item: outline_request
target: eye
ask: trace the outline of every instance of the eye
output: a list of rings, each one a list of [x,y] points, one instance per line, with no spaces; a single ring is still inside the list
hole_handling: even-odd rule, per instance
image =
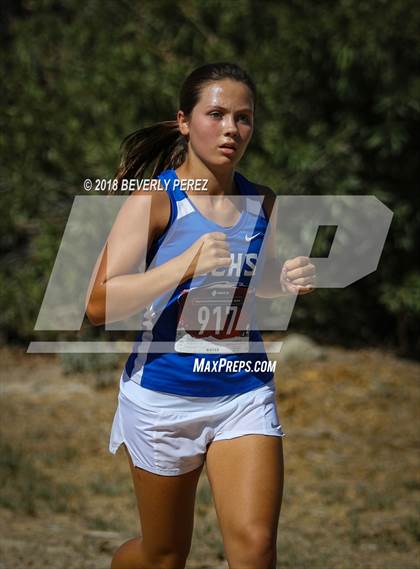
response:
[[[211,116],[217,118],[222,116],[222,113],[218,111],[214,111],[208,114]]]
[[[243,114],[239,116],[239,119],[245,122],[249,123],[250,121],[249,117],[247,116],[249,115]]]

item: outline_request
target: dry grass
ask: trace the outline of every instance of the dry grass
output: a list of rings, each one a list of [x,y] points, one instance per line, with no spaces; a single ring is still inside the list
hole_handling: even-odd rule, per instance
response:
[[[285,491],[279,527],[278,567],[298,569],[418,569],[420,555],[418,419],[420,364],[398,359],[389,353],[377,350],[350,351],[330,346],[327,359],[318,362],[282,365],[276,376],[279,415],[285,431]],[[112,552],[123,541],[135,535],[140,530],[126,457],[121,449],[115,458],[108,451],[108,438],[117,398],[118,372],[113,386],[99,388],[92,373],[65,375],[56,358],[3,349],[0,457],[1,511],[0,569],[108,569]],[[210,491],[204,469],[198,489],[193,543],[188,568],[214,569],[227,567]]]

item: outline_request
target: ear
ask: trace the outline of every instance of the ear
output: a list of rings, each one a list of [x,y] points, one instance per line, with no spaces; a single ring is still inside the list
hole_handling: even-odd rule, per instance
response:
[[[177,114],[177,118],[179,129],[180,132],[185,136],[189,135],[189,122],[186,117],[183,111],[178,111]]]

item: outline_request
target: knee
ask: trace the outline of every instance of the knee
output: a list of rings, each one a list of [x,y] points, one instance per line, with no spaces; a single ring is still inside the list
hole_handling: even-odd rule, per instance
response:
[[[240,568],[247,569],[276,569],[277,553],[276,535],[264,528],[254,527],[241,531],[237,539],[233,554],[229,556],[229,568],[234,569]]]
[[[184,569],[187,561],[188,553],[185,547],[184,550],[177,550],[167,547],[157,549],[155,548],[151,549],[146,547],[142,539],[134,538],[121,545],[115,553],[112,560],[111,569],[121,569],[129,566],[132,567],[137,566],[142,569]]]

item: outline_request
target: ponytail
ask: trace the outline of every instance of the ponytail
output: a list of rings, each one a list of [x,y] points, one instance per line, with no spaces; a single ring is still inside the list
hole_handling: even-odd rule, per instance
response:
[[[154,167],[149,177],[154,178],[166,169],[176,169],[184,162],[187,156],[188,148],[187,138],[180,133],[178,124],[176,120],[160,122],[129,134],[121,143],[121,161],[115,177],[118,181],[118,189],[114,193],[120,193],[121,179],[134,179],[143,177],[147,168],[152,165]],[[257,93],[255,84],[247,72],[235,63],[227,62],[218,62],[204,65],[192,71],[184,81],[181,88],[179,98],[179,108],[186,116],[190,116],[200,97],[201,91],[207,84],[228,78],[245,84],[251,92],[255,108]]]
[[[146,171],[152,164],[153,168],[149,178],[154,178],[165,170],[179,167],[185,160],[188,146],[186,137],[179,130],[177,121],[162,121],[151,126],[137,130],[125,137],[120,146],[121,155],[120,164],[115,175],[118,182],[118,190],[109,193],[115,195],[121,193],[121,179],[142,179]]]

